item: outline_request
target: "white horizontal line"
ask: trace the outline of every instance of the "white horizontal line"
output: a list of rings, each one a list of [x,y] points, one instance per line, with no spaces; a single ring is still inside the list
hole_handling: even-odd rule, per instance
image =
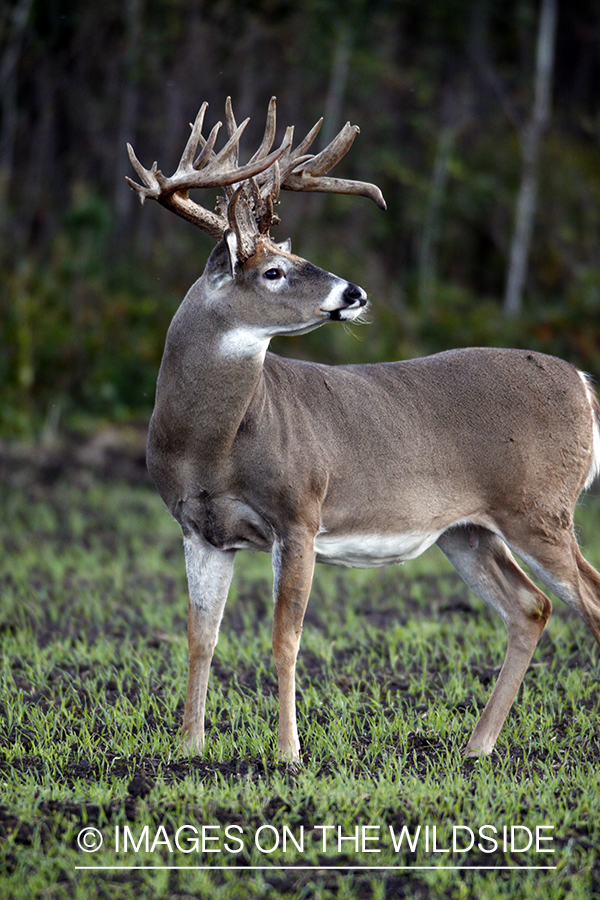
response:
[[[495,866],[412,865],[404,866],[359,866],[309,865],[277,865],[253,866],[212,865],[198,866],[191,865],[175,866],[75,866],[75,870],[212,870],[309,870],[313,871],[330,870],[346,871],[367,870],[477,870],[491,871],[508,870],[556,870],[558,866],[521,866],[517,865]]]

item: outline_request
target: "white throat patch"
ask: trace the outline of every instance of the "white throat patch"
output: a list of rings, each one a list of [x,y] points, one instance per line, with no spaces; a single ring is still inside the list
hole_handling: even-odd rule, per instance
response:
[[[222,356],[232,359],[239,359],[257,357],[263,360],[267,351],[271,335],[266,333],[266,329],[258,327],[239,326],[223,334],[220,341],[219,351]]]

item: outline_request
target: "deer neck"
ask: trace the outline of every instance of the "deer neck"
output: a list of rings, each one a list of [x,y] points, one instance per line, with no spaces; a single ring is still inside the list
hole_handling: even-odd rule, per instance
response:
[[[176,315],[169,330],[157,385],[156,400],[151,429],[152,442],[155,449],[163,445],[166,453],[173,454],[173,447],[177,446],[179,458],[194,465],[194,477],[212,481],[226,470],[230,450],[249,407],[264,388],[263,363],[268,341],[255,339],[242,328],[225,322],[222,316],[204,304],[186,300]]]

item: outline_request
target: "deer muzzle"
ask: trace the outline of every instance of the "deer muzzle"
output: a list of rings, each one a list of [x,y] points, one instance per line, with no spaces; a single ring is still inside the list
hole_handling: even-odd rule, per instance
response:
[[[321,308],[323,311],[328,313],[331,320],[340,321],[350,321],[356,317],[367,304],[367,295],[365,291],[357,285],[351,283],[347,283],[344,289],[339,293],[335,303],[326,302]]]

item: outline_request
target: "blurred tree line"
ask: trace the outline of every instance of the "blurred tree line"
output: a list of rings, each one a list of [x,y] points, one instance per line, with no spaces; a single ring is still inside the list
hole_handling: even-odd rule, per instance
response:
[[[168,175],[174,170],[196,111],[204,99],[209,100],[208,127],[223,116],[223,100],[230,93],[238,120],[253,117],[241,144],[249,156],[260,143],[269,96],[278,96],[278,134],[294,123],[298,141],[322,114],[325,118],[318,151],[349,118],[362,132],[335,174],[378,183],[389,205],[384,214],[364,199],[283,193],[278,238],[292,237],[296,252],[364,286],[372,296],[374,321],[368,332],[329,326],[300,339],[273,342],[277,351],[332,362],[401,358],[468,344],[528,346],[560,354],[600,377],[600,4],[595,0],[559,2],[545,125],[534,164],[537,193],[521,311],[507,317],[504,301],[528,124],[535,110],[541,0],[187,0],[7,0],[0,14],[0,431],[25,434],[84,416],[128,419],[149,414],[166,328],[186,289],[200,274],[213,242],[154,203],[141,206],[124,180],[131,171],[124,144],[130,140],[145,166],[155,159]]]

